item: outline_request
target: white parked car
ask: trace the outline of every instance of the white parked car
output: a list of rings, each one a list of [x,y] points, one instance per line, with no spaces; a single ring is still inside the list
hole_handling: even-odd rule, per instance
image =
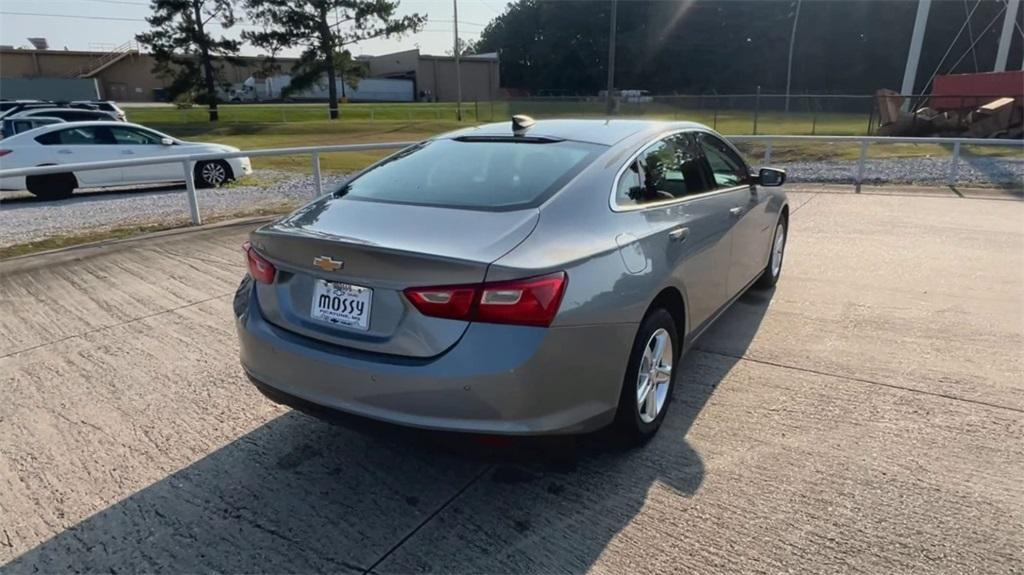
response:
[[[0,141],[0,170],[38,166],[195,154],[239,151],[234,147],[210,143],[187,142],[139,125],[115,121],[54,124],[26,131]],[[95,170],[37,176],[0,178],[0,190],[28,190],[40,198],[53,199],[68,197],[76,188],[106,187],[148,183],[184,181],[181,162]],[[252,173],[249,159],[244,157],[196,162],[194,175],[198,187],[213,187]]]
[[[127,115],[114,101],[104,100],[95,100],[91,101],[87,100],[71,101],[70,106],[87,106],[113,114],[118,121],[127,121]]]
[[[16,111],[10,111],[4,115],[4,119],[18,119],[34,117],[56,117],[68,122],[97,121],[116,120],[120,119],[114,113],[96,109],[90,109],[67,107],[32,107]]]

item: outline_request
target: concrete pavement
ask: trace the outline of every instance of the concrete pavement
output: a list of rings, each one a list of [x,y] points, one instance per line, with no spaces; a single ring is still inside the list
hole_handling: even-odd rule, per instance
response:
[[[463,438],[408,432],[377,425],[333,426],[269,403],[250,387],[239,369],[229,302],[243,270],[240,247],[249,227],[229,226],[0,262],[0,571],[345,572],[592,572],[605,573],[724,572],[972,573],[1014,572],[1024,568],[1024,208],[1020,201],[812,192],[793,194],[792,232],[782,280],[773,294],[748,294],[713,327],[685,359],[671,412],[659,436],[643,449],[621,450],[600,435],[550,449],[501,444],[479,449]]]

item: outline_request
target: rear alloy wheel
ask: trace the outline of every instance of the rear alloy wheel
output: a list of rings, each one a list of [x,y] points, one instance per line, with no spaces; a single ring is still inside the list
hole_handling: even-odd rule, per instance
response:
[[[777,224],[773,238],[770,256],[768,264],[762,274],[758,279],[755,285],[757,288],[766,289],[774,287],[780,278],[783,261],[787,237],[788,220],[783,216]]]
[[[228,182],[233,177],[230,166],[225,162],[221,160],[200,162],[196,165],[194,177],[197,187],[204,188],[218,187]]]
[[[672,317],[666,310],[658,308],[649,313],[642,323],[635,339],[623,385],[617,417],[617,424],[629,441],[636,443],[642,443],[654,435],[665,417],[674,385],[675,363],[680,347],[675,323]]]
[[[61,173],[26,177],[26,186],[30,193],[44,200],[54,200],[67,198],[71,196],[78,184],[76,177],[71,173]]]

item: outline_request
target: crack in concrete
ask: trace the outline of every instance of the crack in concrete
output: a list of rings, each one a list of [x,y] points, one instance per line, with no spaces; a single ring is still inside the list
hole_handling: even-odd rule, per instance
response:
[[[781,368],[788,369],[850,381],[878,386],[967,403],[1018,413],[1024,413],[1024,409],[1008,406],[946,394],[856,377],[818,370],[753,358],[745,355],[740,356],[732,354],[700,348],[693,348],[693,351],[744,361]]]
[[[489,471],[495,466],[492,464],[487,464],[463,486],[422,521],[413,528],[394,545],[383,554],[361,573],[365,575],[369,574],[410,539],[426,525],[458,498],[473,485],[477,482]]]
[[[233,296],[234,291],[226,293],[220,294],[201,300],[130,319],[117,323],[99,327],[79,333],[66,336],[58,339],[17,350],[0,355],[0,359],[4,359],[42,348],[61,343],[73,339],[87,336],[95,333],[112,329],[173,312],[203,304],[223,297]]]

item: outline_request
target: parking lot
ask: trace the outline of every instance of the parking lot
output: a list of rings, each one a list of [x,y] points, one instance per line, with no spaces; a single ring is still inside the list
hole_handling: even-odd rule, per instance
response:
[[[501,441],[418,433],[359,422],[334,426],[268,402],[248,384],[238,364],[230,301],[245,266],[239,247],[253,223],[223,225],[0,262],[0,571],[255,572],[655,573],[678,572],[1020,573],[1024,561],[1024,201],[895,191],[883,195],[807,189],[791,194],[792,228],[782,279],[773,293],[747,293],[701,340],[684,361],[671,410],[659,435],[642,449],[623,449],[603,435],[547,442]]]

